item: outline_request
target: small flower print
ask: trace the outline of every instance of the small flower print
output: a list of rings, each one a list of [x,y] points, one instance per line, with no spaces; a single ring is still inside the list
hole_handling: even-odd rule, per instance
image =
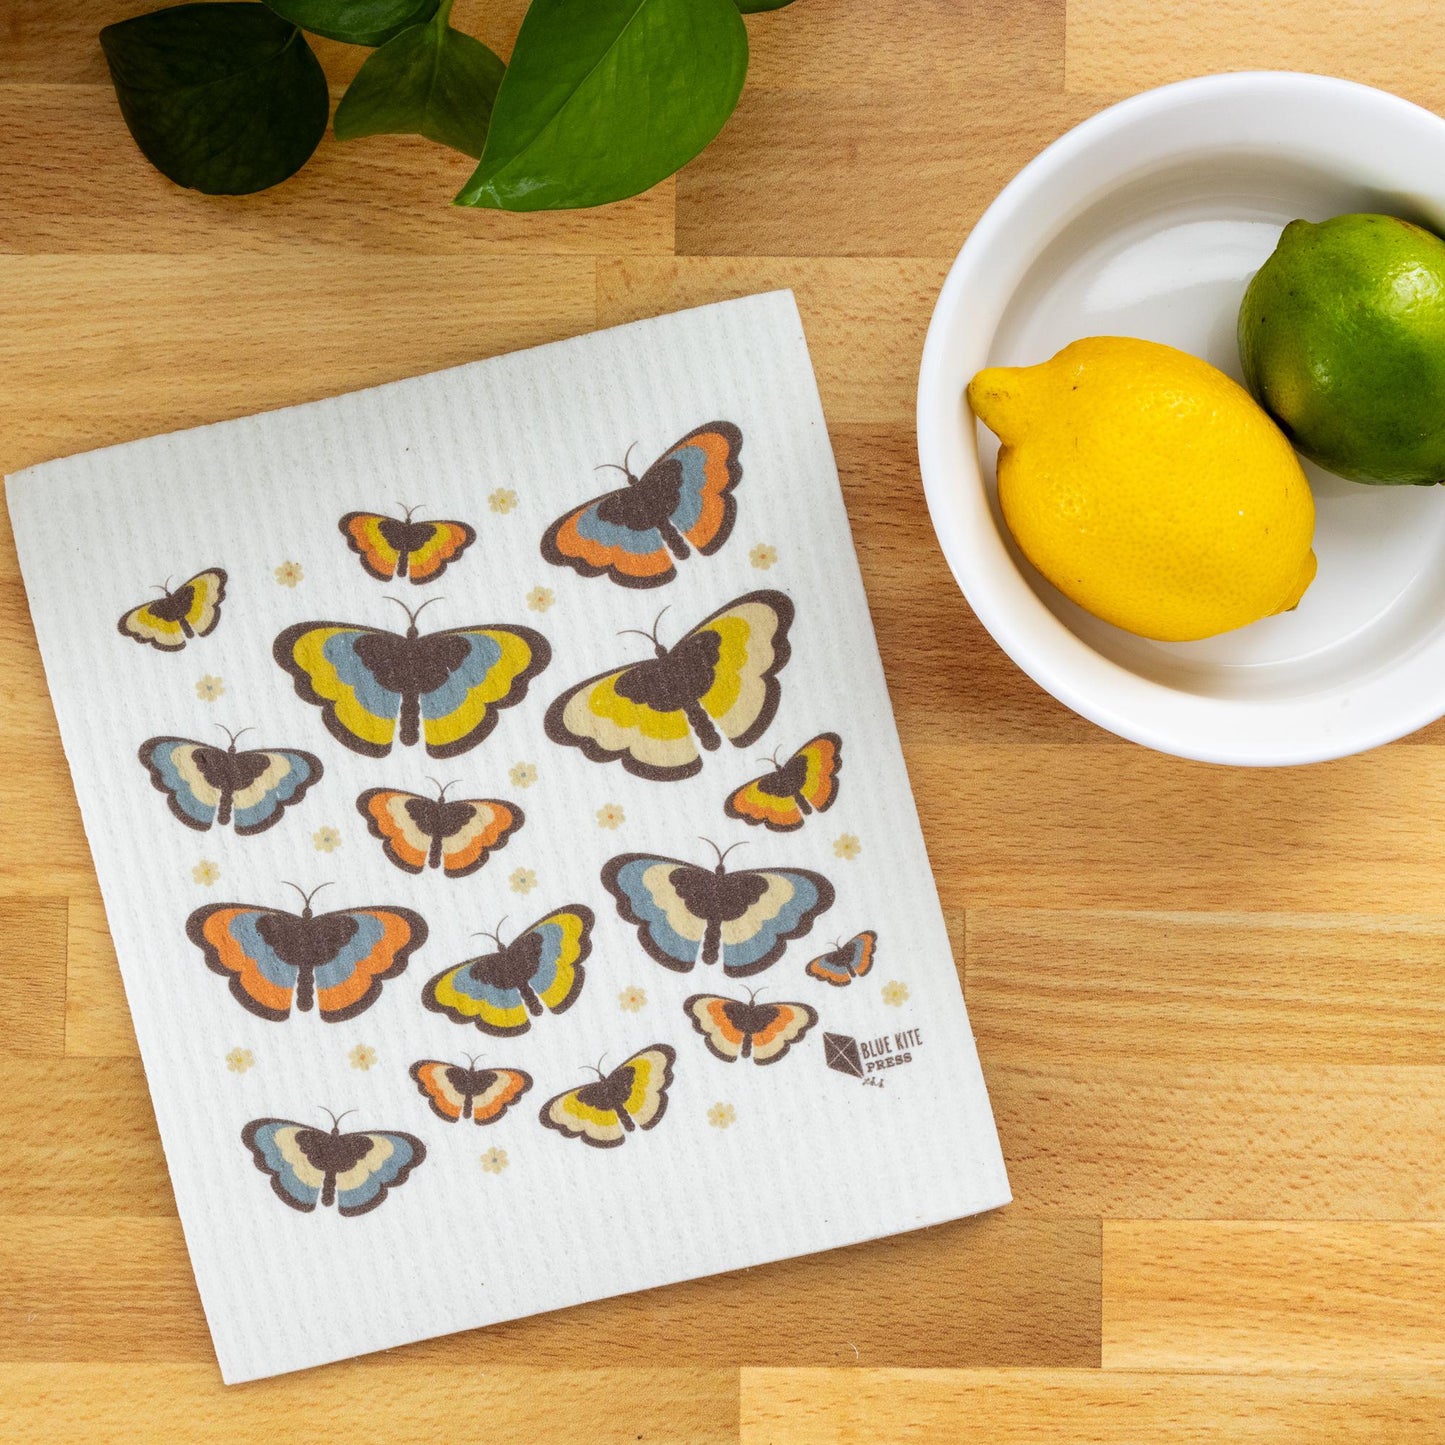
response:
[[[596,815],[599,826],[604,829],[615,830],[625,821],[625,813],[620,805],[609,803],[597,811]]]
[[[748,556],[753,567],[760,570],[767,570],[773,567],[778,559],[777,551],[772,545],[760,544],[753,547]]]
[[[509,1162],[507,1153],[504,1149],[493,1147],[481,1154],[481,1165],[484,1172],[499,1175],[507,1167]]]
[[[512,872],[509,878],[509,884],[513,891],[522,894],[528,893],[537,886],[537,879],[534,871],[526,868],[518,868]]]
[[[333,826],[324,826],[313,833],[313,845],[316,850],[328,853],[333,852],[342,845],[342,838],[340,832]]]
[[[530,590],[526,597],[526,602],[529,609],[538,612],[544,612],[551,608],[555,600],[554,593],[546,587],[538,586]]]
[[[374,1049],[366,1045],[359,1044],[351,1049],[348,1055],[348,1060],[353,1068],[363,1071],[369,1071],[377,1062],[377,1055]]]
[[[835,856],[841,859],[853,859],[858,857],[861,851],[861,844],[856,835],[844,833],[835,840],[833,850]]]
[[[488,502],[492,511],[501,514],[507,514],[514,510],[519,502],[516,493],[510,489],[496,489],[489,495]]]
[[[618,996],[619,1004],[624,1011],[634,1013],[639,1011],[646,1005],[647,999],[645,991],[641,988],[636,986],[629,986],[621,991]]]
[[[276,567],[273,574],[277,583],[282,586],[289,588],[295,588],[304,577],[304,572],[300,564],[288,560]]]
[[[710,1107],[707,1113],[707,1118],[710,1125],[719,1129],[725,1129],[735,1122],[736,1114],[734,1107],[730,1104],[719,1102]]]
[[[197,884],[208,887],[214,884],[220,877],[220,869],[216,863],[207,859],[202,859],[191,870],[192,878]]]
[[[892,981],[883,986],[881,993],[882,1001],[888,1006],[899,1007],[909,999],[909,990],[907,985],[899,981]]]
[[[228,1070],[239,1074],[247,1071],[253,1067],[255,1063],[254,1054],[248,1049],[237,1047],[232,1049],[226,1054],[225,1059]]]
[[[538,778],[536,766],[528,762],[519,762],[510,769],[509,777],[513,785],[522,788],[528,788],[535,784]]]
[[[201,677],[195,685],[196,694],[201,701],[212,702],[220,698],[225,692],[225,687],[221,678],[207,673]]]

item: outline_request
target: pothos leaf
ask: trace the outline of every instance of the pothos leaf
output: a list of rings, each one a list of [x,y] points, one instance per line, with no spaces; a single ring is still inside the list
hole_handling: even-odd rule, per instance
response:
[[[481,164],[456,198],[457,203],[521,211],[598,205],[640,193],[675,171],[708,145],[733,111],[745,77],[748,55],[746,28],[732,0],[535,0],[526,14],[496,100]]]
[[[438,9],[438,0],[265,0],[271,9],[297,26],[330,39],[371,47],[380,46],[413,25],[426,22]]]
[[[294,174],[311,155],[325,130],[329,111],[328,85],[318,61],[298,29],[260,3],[195,3],[150,13],[106,27],[99,35],[124,119],[139,147],[153,165],[177,184],[211,194],[245,194],[272,186]]]
[[[450,0],[445,0],[430,22],[406,29],[367,58],[337,107],[333,131],[342,141],[382,133],[417,133],[476,158],[482,154],[494,100],[505,70],[502,61],[482,42],[449,27]]]

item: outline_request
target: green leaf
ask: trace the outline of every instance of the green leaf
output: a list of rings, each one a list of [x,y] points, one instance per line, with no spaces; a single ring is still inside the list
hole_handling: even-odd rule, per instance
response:
[[[265,0],[270,8],[283,18],[304,29],[334,40],[371,47],[380,46],[410,27],[428,21],[438,8],[438,0]]]
[[[744,83],[748,56],[746,28],[733,0],[534,0],[525,16],[497,98],[481,164],[457,197],[457,203],[522,211],[599,205],[640,193],[676,171],[709,143],[730,116]]]
[[[419,134],[477,158],[482,154],[493,104],[504,73],[503,62],[483,43],[448,26],[451,0],[446,0],[430,23],[411,27],[369,55],[341,100],[334,119],[334,132],[341,141],[383,133]]]
[[[210,194],[245,194],[273,186],[303,166],[325,132],[329,109],[327,79],[301,32],[259,3],[198,3],[162,10],[105,27],[99,35],[125,121],[142,152],[162,173],[180,185]]]
[[[738,10],[743,13],[756,13],[774,10],[784,7],[792,2],[792,0],[735,0]]]

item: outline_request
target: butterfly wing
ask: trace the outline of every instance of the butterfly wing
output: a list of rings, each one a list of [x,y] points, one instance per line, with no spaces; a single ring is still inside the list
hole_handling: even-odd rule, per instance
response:
[[[607,502],[626,495],[626,487],[596,497],[558,519],[548,529],[541,542],[542,555],[550,564],[569,567],[586,577],[608,576],[615,582],[628,587],[651,587],[666,584],[676,576],[674,560],[659,528],[652,526],[637,527],[607,516]]]
[[[748,1036],[729,1015],[727,1006],[731,1001],[721,996],[706,994],[698,994],[685,999],[683,1007],[695,1031],[702,1036],[707,1047],[714,1056],[726,1062],[738,1061]]]
[[[593,762],[621,761],[628,773],[655,781],[680,780],[697,774],[702,768],[701,754],[684,710],[661,710],[624,695],[618,685],[634,670],[630,665],[591,677],[560,696],[550,705],[545,718],[545,730],[554,743],[577,747]]]
[[[340,519],[338,526],[350,549],[358,556],[365,571],[376,580],[389,581],[395,577],[401,552],[385,537],[385,524],[392,520],[383,515],[367,512],[349,512]]]
[[[852,952],[850,958],[855,976],[864,977],[870,972],[873,965],[878,935],[872,931],[864,931],[851,940],[848,946]]]
[[[260,749],[237,754],[238,759],[255,760],[260,768],[254,780],[232,794],[232,819],[236,834],[248,836],[262,832],[280,821],[286,808],[301,801],[310,787],[323,776],[323,766],[315,754],[295,749]]]
[[[180,822],[198,831],[206,831],[212,826],[223,794],[208,778],[202,764],[209,753],[213,761],[226,757],[224,751],[193,740],[176,737],[154,737],[142,744],[138,752],[139,761],[147,768],[154,788],[166,795],[168,807]]]
[[[455,1122],[460,1119],[465,1102],[465,1094],[457,1088],[452,1079],[453,1065],[438,1060],[423,1060],[413,1063],[408,1072],[416,1083],[419,1091],[427,1100],[432,1111],[446,1121]]]
[[[667,1102],[667,1090],[672,1081],[675,1052],[669,1045],[657,1044],[641,1051],[624,1062],[606,1081],[610,1086],[626,1070],[630,1075],[622,1105],[635,1128],[645,1130],[654,1127],[664,1114]],[[618,1147],[623,1143],[629,1130],[617,1108],[606,1107],[588,1099],[588,1085],[556,1096],[543,1105],[539,1117],[544,1126],[596,1148]]]
[[[799,1042],[818,1021],[817,1011],[802,1003],[780,1002],[764,1006],[773,1016],[764,1026],[751,1035],[751,1055],[758,1065],[773,1063],[784,1057],[793,1044]]]
[[[313,1131],[307,1126],[277,1117],[252,1120],[242,1129],[242,1142],[251,1153],[256,1168],[269,1176],[272,1189],[285,1204],[301,1212],[314,1212],[325,1184],[325,1173],[315,1166],[299,1144],[299,1135]]]
[[[473,1096],[472,1117],[479,1126],[497,1121],[513,1103],[532,1087],[533,1081],[530,1075],[521,1070],[509,1069],[497,1069],[486,1071],[493,1076],[492,1081],[479,1093]]]
[[[761,889],[758,897],[741,916],[722,922],[720,929],[721,956],[724,972],[731,977],[742,977],[764,971],[781,957],[788,942],[809,932],[816,918],[834,903],[834,888],[824,876],[805,869],[746,870]]]
[[[426,1156],[425,1144],[413,1135],[399,1131],[379,1130],[343,1134],[344,1139],[364,1139],[370,1145],[355,1164],[335,1176],[336,1205],[339,1215],[350,1217],[366,1213],[380,1205],[392,1188],[400,1187]]]
[[[475,541],[476,531],[467,524],[451,520],[428,523],[432,534],[428,540],[409,553],[408,570],[412,583],[420,585],[439,578],[450,563],[459,559],[466,548]]]
[[[736,599],[698,625],[687,637],[714,634],[718,640],[712,684],[699,700],[699,705],[725,737],[739,747],[750,745],[763,735],[776,713],[782,689],[777,677],[792,655],[787,638],[795,610],[789,597],[775,590],[760,590]]]
[[[180,651],[190,639],[208,636],[217,627],[228,578],[224,569],[212,568],[197,574],[164,599],[139,605],[123,614],[117,625],[121,634],[164,651]]]
[[[526,817],[520,808],[501,800],[462,799],[471,812],[469,820],[442,838],[442,867],[448,877],[468,876],[481,868],[493,852],[506,846],[512,834],[522,827]]]
[[[739,458],[742,432],[732,423],[717,420],[695,429],[673,446],[643,478],[644,485],[656,468],[675,468],[679,484],[677,505],[669,520],[681,535],[703,555],[711,555],[720,549],[730,535],[736,517],[736,500],[731,494],[743,476]]]
[[[408,873],[421,874],[430,859],[433,837],[421,827],[410,808],[410,804],[426,804],[431,801],[416,794],[396,789],[374,788],[365,791],[358,796],[356,804],[358,812],[366,819],[370,833],[381,841],[385,855],[394,864]]]
[[[329,924],[344,919],[355,925],[349,939],[326,961],[315,968],[316,1004],[323,1021],[337,1022],[358,1016],[375,1002],[385,981],[404,972],[412,954],[425,943],[429,929],[420,915],[405,907],[388,906],[343,910],[318,916],[317,923]]]
[[[465,644],[465,652],[457,659],[445,682],[420,696],[422,731],[428,754],[435,758],[447,758],[466,752],[484,740],[499,720],[500,711],[523,701],[531,681],[550,663],[551,651],[547,640],[534,630],[518,626],[486,625],[432,634],[422,641],[452,639]]]
[[[789,832],[801,828],[806,818],[793,794],[776,794],[764,786],[771,774],[750,781],[730,794],[724,805],[724,812],[728,816],[750,824],[760,824],[773,832]]]
[[[825,733],[814,738],[800,748],[796,756],[804,760],[805,770],[801,793],[804,799],[816,813],[826,811],[836,798],[839,774],[841,770],[841,738],[835,733]]]
[[[280,632],[272,646],[275,661],[291,676],[296,693],[304,701],[321,709],[326,729],[347,748],[367,756],[384,757],[391,751],[402,703],[402,694],[383,684],[365,660],[359,647],[368,637],[395,638],[395,634],[338,622],[300,622]]]
[[[876,933],[865,930],[840,947],[809,962],[805,971],[812,977],[838,987],[846,986],[856,977],[864,977],[872,969],[877,939]]]
[[[821,981],[837,987],[847,986],[852,980],[853,976],[841,963],[835,961],[832,952],[813,959],[806,965],[805,972],[810,976]]]
[[[684,898],[688,875],[708,872],[676,859],[644,854],[624,854],[609,861],[602,870],[601,880],[616,902],[620,917],[636,926],[640,944],[652,958],[673,971],[684,972],[692,970],[707,930],[707,920],[694,912]],[[684,888],[679,889],[679,876]]]
[[[288,918],[292,915],[236,903],[224,903],[197,908],[188,918],[186,932],[191,941],[201,949],[210,970],[228,979],[231,993],[246,1010],[269,1021],[284,1021],[290,1014],[299,970],[283,958],[263,936],[262,925],[267,918]]]

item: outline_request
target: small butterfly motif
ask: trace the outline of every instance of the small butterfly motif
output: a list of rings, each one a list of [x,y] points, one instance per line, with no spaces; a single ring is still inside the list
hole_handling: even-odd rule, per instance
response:
[[[181,651],[192,640],[208,636],[219,624],[228,578],[226,571],[216,566],[204,570],[173,589],[167,584],[157,586],[163,597],[133,607],[122,615],[117,625],[118,632],[136,642],[167,652]]]

